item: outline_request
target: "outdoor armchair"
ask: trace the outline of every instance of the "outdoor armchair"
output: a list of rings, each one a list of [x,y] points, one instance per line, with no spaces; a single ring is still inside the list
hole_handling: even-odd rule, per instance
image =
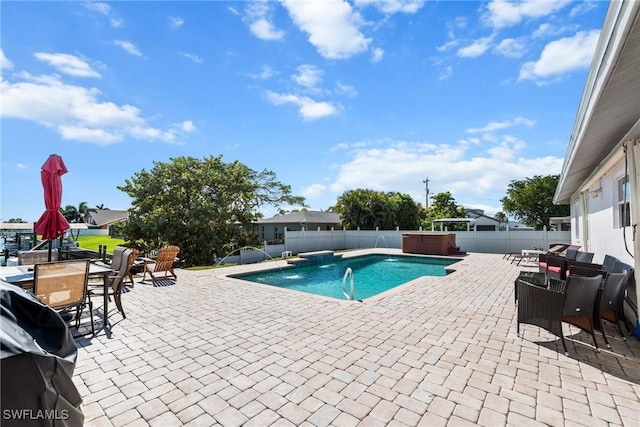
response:
[[[626,286],[626,280],[628,275],[626,270],[621,272],[611,272],[607,275],[597,309],[598,316],[596,320],[596,326],[603,334],[607,347],[611,348],[605,333],[602,320],[606,320],[614,323],[618,331],[624,340],[627,340],[620,326],[620,321],[623,317],[621,311],[624,294]]]
[[[132,252],[129,258],[128,266],[127,271],[127,277],[125,277],[129,280],[131,288],[132,287],[134,287],[133,274],[132,270],[138,257],[140,253],[139,249],[131,248]],[[126,285],[126,281],[125,279],[125,283]]]
[[[545,273],[548,278],[551,278],[563,280],[566,279],[567,261],[565,257],[556,255],[544,254],[540,255],[544,255],[544,261],[539,261],[539,272]]]
[[[591,263],[593,259],[594,255],[594,253],[587,252],[581,251],[576,251],[575,261],[580,262]]]
[[[118,247],[114,252],[114,257],[112,261],[112,269],[115,265],[119,266],[118,270],[115,270],[113,275],[108,276],[108,285],[107,294],[109,297],[113,296],[117,308],[124,318],[126,317],[121,301],[122,288],[123,288],[129,269],[129,259],[132,254],[132,249],[124,247]],[[103,281],[99,285],[91,286],[89,294],[90,296],[104,296],[105,289]],[[117,249],[122,248],[122,250]]]
[[[598,348],[594,332],[594,308],[598,292],[603,277],[599,275],[594,277],[571,276],[565,281],[550,279],[548,288],[539,287],[521,280],[518,281],[518,298],[517,333],[520,337],[520,323],[536,325],[560,337],[566,356],[568,353],[562,328],[562,322],[571,324],[590,333],[593,339],[594,345],[597,351]]]
[[[174,279],[178,279],[173,269],[174,262],[178,260],[177,256],[180,250],[179,246],[169,245],[160,249],[155,259],[144,258],[144,269],[142,282],[143,280],[144,282],[147,272],[150,276],[153,284],[160,279],[160,274],[164,273],[163,278],[166,278],[169,273]]]
[[[81,314],[85,307],[89,308],[92,335],[95,335],[92,304],[88,296],[87,285],[89,270],[89,260],[66,261],[36,264],[34,268],[34,293],[40,301],[57,311],[61,311],[76,308],[75,318],[76,324],[76,329],[79,329]]]

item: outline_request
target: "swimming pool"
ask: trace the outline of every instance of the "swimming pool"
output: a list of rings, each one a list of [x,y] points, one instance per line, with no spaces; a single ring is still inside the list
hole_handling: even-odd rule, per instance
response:
[[[325,264],[289,268],[242,274],[232,276],[238,279],[340,299],[346,299],[343,293],[342,283],[347,267],[352,269],[354,281],[355,300],[362,300],[376,295],[422,276],[444,276],[448,274],[446,267],[460,260],[456,259],[375,254],[347,258]],[[347,289],[349,289],[349,279],[347,279]]]

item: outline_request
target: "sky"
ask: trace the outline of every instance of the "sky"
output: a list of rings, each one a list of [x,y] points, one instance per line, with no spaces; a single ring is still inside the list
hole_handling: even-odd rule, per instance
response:
[[[137,1],[95,2],[69,1],[2,1],[0,8],[0,99],[1,173],[0,220],[36,221],[45,209],[39,169],[50,154],[61,155],[69,172],[63,176],[62,207],[86,202],[90,208],[128,209],[132,200],[118,188],[138,172],[183,155],[201,159],[220,155],[227,164],[237,160],[256,171],[270,170],[297,195],[304,196],[309,210],[328,210],[345,191],[361,188],[407,193],[424,206],[428,179],[429,196],[449,190],[459,205],[482,209],[489,215],[499,212],[510,182],[540,175],[559,174],[608,4],[602,1],[510,0],[472,1],[276,0],[272,1]],[[263,208],[265,219],[277,213],[275,207]]]

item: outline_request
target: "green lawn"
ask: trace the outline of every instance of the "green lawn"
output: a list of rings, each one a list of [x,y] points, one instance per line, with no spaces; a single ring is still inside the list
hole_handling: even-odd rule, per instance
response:
[[[108,236],[79,236],[77,240],[80,248],[89,250],[98,251],[100,245],[107,246],[106,252],[112,254],[116,246],[124,245],[125,240],[121,239],[112,238]]]

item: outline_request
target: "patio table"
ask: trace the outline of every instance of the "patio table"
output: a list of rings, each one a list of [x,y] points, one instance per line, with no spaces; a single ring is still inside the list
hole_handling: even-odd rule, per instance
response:
[[[539,287],[547,288],[547,279],[545,273],[538,272],[524,271],[520,271],[519,275],[514,282],[514,302],[517,303],[517,296],[518,282],[521,281],[529,283]]]
[[[20,287],[27,291],[32,292],[34,284],[34,265],[23,265],[21,266],[16,266],[0,267],[0,280]],[[109,285],[109,275],[115,271],[107,266],[89,263],[89,277],[103,277],[104,294],[103,301],[103,328],[108,331],[108,305],[109,299],[108,295]]]

